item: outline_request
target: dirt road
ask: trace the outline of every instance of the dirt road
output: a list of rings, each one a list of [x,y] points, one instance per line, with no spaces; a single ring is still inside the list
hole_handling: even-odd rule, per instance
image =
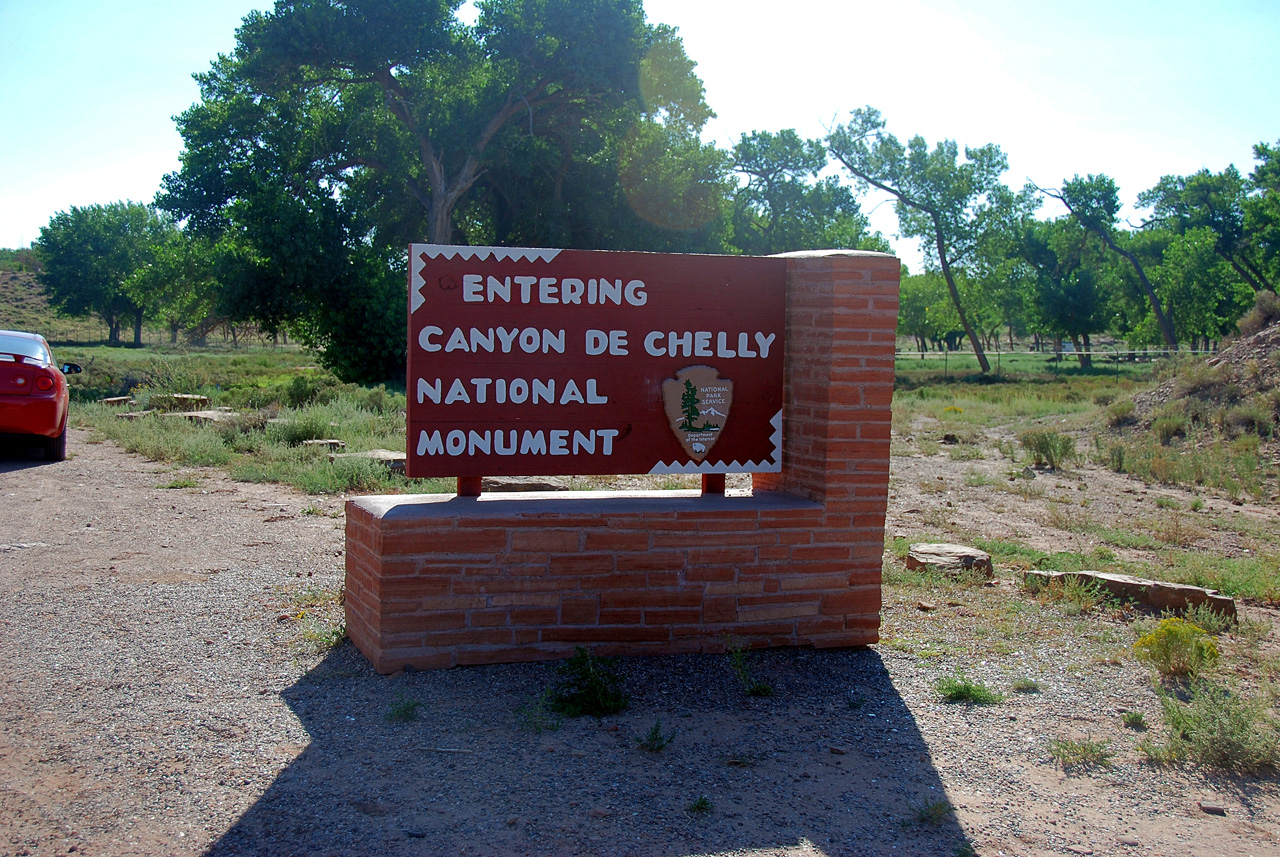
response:
[[[73,433],[69,461],[49,465],[19,452],[0,462],[0,855],[295,854],[299,855],[750,854],[770,855],[1007,854],[1280,854],[1276,841],[1280,791],[1274,782],[1249,782],[1153,768],[1139,761],[1118,722],[1118,706],[1151,706],[1149,679],[1139,664],[1095,664],[1071,631],[991,662],[957,650],[935,656],[887,645],[860,652],[779,651],[752,655],[756,676],[777,689],[773,698],[746,698],[722,656],[625,660],[631,707],[617,718],[569,721],[556,731],[533,730],[528,707],[553,676],[547,665],[503,666],[380,677],[349,644],[324,654],[307,654],[293,618],[308,591],[341,585],[341,502],[230,481],[215,472],[173,471]],[[958,670],[1006,683],[1010,665],[1045,679],[1044,690],[983,709],[941,704],[932,688],[937,676]],[[1114,739],[1115,766],[1093,773],[1063,773],[1045,753],[1045,740],[1064,731]],[[965,623],[964,603],[921,614],[912,600],[888,599],[886,628],[925,621],[934,635]],[[661,754],[641,751],[636,742],[658,720],[676,736]],[[386,714],[407,702],[417,706],[417,719],[395,724]],[[1226,816],[1206,815],[1196,801],[1221,802]],[[984,589],[974,601],[1016,596]],[[711,812],[689,810],[704,795]]]

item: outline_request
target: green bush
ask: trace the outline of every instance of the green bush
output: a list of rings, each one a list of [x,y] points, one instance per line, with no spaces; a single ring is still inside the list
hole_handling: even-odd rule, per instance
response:
[[[1135,653],[1139,660],[1149,663],[1164,676],[1183,676],[1195,674],[1215,665],[1219,659],[1219,651],[1211,638],[1201,627],[1176,617],[1169,617],[1162,620],[1154,630],[1138,639],[1134,646]]]
[[[1167,445],[1176,437],[1182,437],[1186,435],[1187,421],[1185,417],[1172,415],[1158,418],[1152,422],[1151,431],[1162,445]]]
[[[1107,408],[1107,421],[1110,426],[1115,427],[1135,423],[1136,406],[1131,399],[1124,399],[1112,403]]]
[[[1188,758],[1204,765],[1248,773],[1255,773],[1280,766],[1280,740],[1277,721],[1268,715],[1266,701],[1240,695],[1227,688],[1207,682],[1195,682],[1189,701],[1182,702],[1171,694],[1162,694],[1161,700],[1170,734],[1168,743],[1160,755],[1169,760]]]
[[[590,716],[601,717],[621,711],[628,705],[628,699],[623,687],[623,679],[617,668],[613,659],[596,657],[579,645],[575,655],[558,667],[558,679],[551,689],[550,708],[569,717]]]
[[[1024,432],[1019,437],[1019,442],[1032,457],[1034,466],[1057,470],[1075,458],[1076,452],[1074,439],[1057,431],[1048,429],[1036,429]]]
[[[1224,413],[1223,420],[1224,428],[1234,435],[1249,433],[1261,437],[1270,437],[1275,429],[1272,416],[1265,407],[1257,403],[1248,403],[1231,408]]]
[[[1239,320],[1238,325],[1240,332],[1243,336],[1251,336],[1259,332],[1280,319],[1280,297],[1276,293],[1260,289],[1256,294],[1254,307]]]

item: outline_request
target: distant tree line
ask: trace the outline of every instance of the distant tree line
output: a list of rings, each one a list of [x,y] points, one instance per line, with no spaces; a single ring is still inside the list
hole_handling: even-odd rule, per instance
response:
[[[1227,335],[1259,289],[1273,292],[1280,273],[1280,147],[1255,146],[1258,165],[1247,178],[1234,169],[1166,178],[1139,198],[1152,215],[1138,226],[1118,224],[1118,190],[1108,176],[1075,177],[1054,188],[1010,189],[1001,182],[1007,160],[997,145],[961,149],[952,141],[897,140],[873,108],[859,109],[823,140],[806,140],[791,130],[746,133],[728,152],[700,140],[713,113],[676,30],[646,23],[641,0],[482,0],[474,25],[457,20],[458,0],[280,0],[272,13],[251,12],[237,32],[237,48],[197,76],[202,99],[176,120],[185,144],[180,171],[167,176],[154,204],[121,202],[71,209],[54,217],[33,246],[49,296],[64,311],[98,313],[118,340],[126,327],[140,343],[143,320],[166,325],[175,339],[223,320],[288,333],[318,350],[323,361],[344,379],[377,381],[402,375],[406,348],[405,248],[411,241],[677,252],[765,254],[819,248],[890,249],[882,235],[870,232],[857,195],[872,187],[895,197],[902,236],[920,239],[929,261],[924,272],[904,278],[900,330],[926,347],[967,341],[986,369],[986,351],[1027,335],[1068,338],[1087,351],[1091,336],[1108,331],[1134,344],[1204,343]],[[1045,193],[1060,199],[1070,214],[1047,222],[1035,217]]]

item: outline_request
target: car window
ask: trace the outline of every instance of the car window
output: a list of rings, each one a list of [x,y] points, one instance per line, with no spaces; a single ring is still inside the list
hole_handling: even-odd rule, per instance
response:
[[[46,364],[52,364],[52,358],[50,353],[43,343],[38,340],[22,337],[0,334],[0,360],[3,360],[5,356],[14,355],[35,359]]]

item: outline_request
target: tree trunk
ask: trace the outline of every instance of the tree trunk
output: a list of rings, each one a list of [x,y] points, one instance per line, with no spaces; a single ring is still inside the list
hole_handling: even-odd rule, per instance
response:
[[[941,236],[941,227],[935,216],[935,233],[937,237],[937,247],[943,274],[964,331],[972,346],[981,368],[984,374],[990,372],[990,365],[977,335],[969,321],[964,311],[945,251]]]
[[[134,329],[134,347],[142,347],[142,335],[143,313],[142,309],[138,309],[135,314],[133,329]]]
[[[1091,354],[1089,351],[1089,339],[1087,334],[1083,335],[1083,346],[1082,348],[1080,337],[1076,335],[1071,336],[1072,343],[1076,350],[1080,368],[1085,369],[1092,368],[1092,363]]]
[[[1130,262],[1138,276],[1141,287],[1151,305],[1166,345],[1170,350],[1177,351],[1179,346],[1173,326],[1163,309],[1160,301],[1148,279],[1141,264],[1135,255],[1119,247],[1105,230],[1094,230],[1102,237],[1109,248]]]

